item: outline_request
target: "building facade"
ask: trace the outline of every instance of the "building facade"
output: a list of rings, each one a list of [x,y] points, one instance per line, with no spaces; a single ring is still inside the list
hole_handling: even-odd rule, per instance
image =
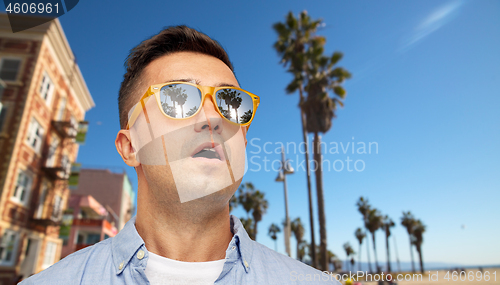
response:
[[[75,139],[79,122],[83,121],[86,113],[94,104],[60,24],[57,19],[50,22],[19,33],[12,34],[6,14],[0,14],[0,78],[4,83],[1,99],[0,124],[0,284],[12,284],[19,276],[27,277],[44,269],[59,260],[63,242],[59,237],[60,221],[70,195],[67,181],[72,163],[76,161],[78,149]]]
[[[131,218],[134,213],[134,202],[135,196],[129,179],[125,172],[116,173],[106,169],[81,169],[79,179],[78,188],[72,193],[82,195],[90,195],[96,199],[100,204],[104,205],[111,215],[115,216],[117,222],[116,226],[118,230],[121,230],[127,221]]]
[[[61,256],[63,258],[72,253],[110,237],[114,237],[117,233],[116,222],[113,216],[109,214],[105,207],[98,202],[90,195],[84,195],[72,194],[69,199],[68,206],[65,212],[62,225],[60,232],[60,237],[63,238],[63,246]]]

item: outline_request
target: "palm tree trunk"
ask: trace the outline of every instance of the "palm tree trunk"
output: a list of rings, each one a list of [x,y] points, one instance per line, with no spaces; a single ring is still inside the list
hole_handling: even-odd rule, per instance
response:
[[[369,238],[368,236],[366,237],[367,251],[368,263],[369,271],[370,273],[374,272],[372,270],[370,257],[369,242]]]
[[[253,230],[254,234],[253,232],[254,237],[254,241],[256,241],[257,231],[257,221],[254,221],[254,232]]]
[[[321,259],[320,267],[322,271],[328,270],[327,245],[326,219],[325,217],[322,176],[322,162],[321,145],[320,138],[318,132],[315,132],[314,137],[314,159],[317,164],[317,170],[315,171],[317,192],[318,211],[320,232],[320,261]]]
[[[389,238],[390,237],[386,235],[386,242],[387,258],[387,271],[388,269],[387,273],[390,273],[391,272],[390,257],[389,239]]]
[[[380,271],[379,265],[378,264],[378,260],[376,248],[375,235],[375,233],[372,233],[373,245],[375,258],[375,262],[377,273],[381,272]]]
[[[401,272],[401,270],[399,258],[397,246],[396,239],[395,235],[393,235],[394,239],[394,247],[396,255],[397,262],[398,266],[398,272]]]
[[[420,266],[421,272],[423,275],[424,271],[423,262],[422,255],[422,251],[421,247],[418,247],[417,250],[419,254]]]
[[[410,250],[411,254],[412,268],[412,272],[415,273],[415,268],[414,264],[413,251],[412,246],[411,235],[409,235],[410,241]]]
[[[359,243],[358,259],[358,270],[361,271],[361,243]]]
[[[299,247],[300,243],[298,239],[297,240],[296,250],[297,260],[300,260],[299,255]]]
[[[307,181],[308,198],[309,206],[309,210],[311,241],[311,247],[314,249],[316,248],[315,239],[314,223],[313,208],[312,198],[311,181],[311,175],[309,161],[309,147],[306,128],[306,116],[300,105],[300,106],[303,139],[305,146],[306,173]],[[315,250],[313,250],[311,254],[312,264],[313,268],[318,268],[318,261]],[[301,83],[299,89],[300,100],[299,105],[303,102],[304,98],[303,91],[303,87]]]

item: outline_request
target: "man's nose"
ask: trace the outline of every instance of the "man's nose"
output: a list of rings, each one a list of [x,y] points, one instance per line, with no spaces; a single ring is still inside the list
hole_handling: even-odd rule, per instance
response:
[[[196,119],[195,126],[195,131],[200,132],[204,130],[210,130],[215,132],[219,134],[223,131],[223,123],[222,119],[220,115],[215,108],[217,108],[209,97],[206,97],[202,109],[199,115]]]

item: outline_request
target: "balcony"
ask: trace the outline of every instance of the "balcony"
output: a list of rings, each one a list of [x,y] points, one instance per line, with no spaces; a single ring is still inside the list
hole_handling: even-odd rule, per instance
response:
[[[31,223],[34,223],[32,224],[45,227],[50,226],[59,226],[61,222],[62,221],[51,218],[44,217],[40,218],[31,218]]]
[[[35,213],[34,217],[30,219],[30,221],[33,225],[45,227],[50,226],[60,226],[62,221],[61,201],[59,200],[57,205],[50,205],[51,212],[47,213],[47,212],[43,215],[38,215]]]
[[[73,226],[88,227],[98,227],[107,230],[111,232],[116,232],[117,230],[116,229],[111,223],[104,219],[77,219],[73,220]]]
[[[59,166],[50,166],[42,167],[42,169],[51,180],[68,180],[70,176],[71,168],[71,164],[69,160],[68,156],[64,155],[62,158]]]
[[[79,123],[72,116],[69,121],[60,121],[54,120],[52,121],[52,125],[58,134],[63,138],[76,138],[78,131],[78,127]]]

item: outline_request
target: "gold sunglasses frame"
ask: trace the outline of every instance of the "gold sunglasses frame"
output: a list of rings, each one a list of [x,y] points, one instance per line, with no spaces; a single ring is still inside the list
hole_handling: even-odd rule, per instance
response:
[[[189,119],[197,115],[202,108],[207,96],[211,97],[216,110],[220,116],[230,123],[240,126],[245,126],[248,131],[248,129],[255,116],[256,110],[260,103],[260,97],[252,93],[240,88],[232,86],[224,86],[218,87],[204,86],[188,82],[184,82],[174,81],[150,86],[144,95],[140,99],[140,104],[136,104],[129,118],[126,129],[129,130],[130,128],[135,122],[143,109],[145,109],[145,104],[153,95],[156,99],[158,108],[163,115],[170,119],[177,120],[182,120]],[[161,89],[165,86],[174,84],[183,84],[196,87],[201,93],[201,101],[197,111],[192,115],[186,118],[174,118],[166,114],[161,105],[160,94]],[[249,121],[244,124],[236,123],[226,118],[220,111],[217,105],[215,94],[221,89],[235,89],[243,92],[249,95],[253,103],[253,109],[252,116]]]

